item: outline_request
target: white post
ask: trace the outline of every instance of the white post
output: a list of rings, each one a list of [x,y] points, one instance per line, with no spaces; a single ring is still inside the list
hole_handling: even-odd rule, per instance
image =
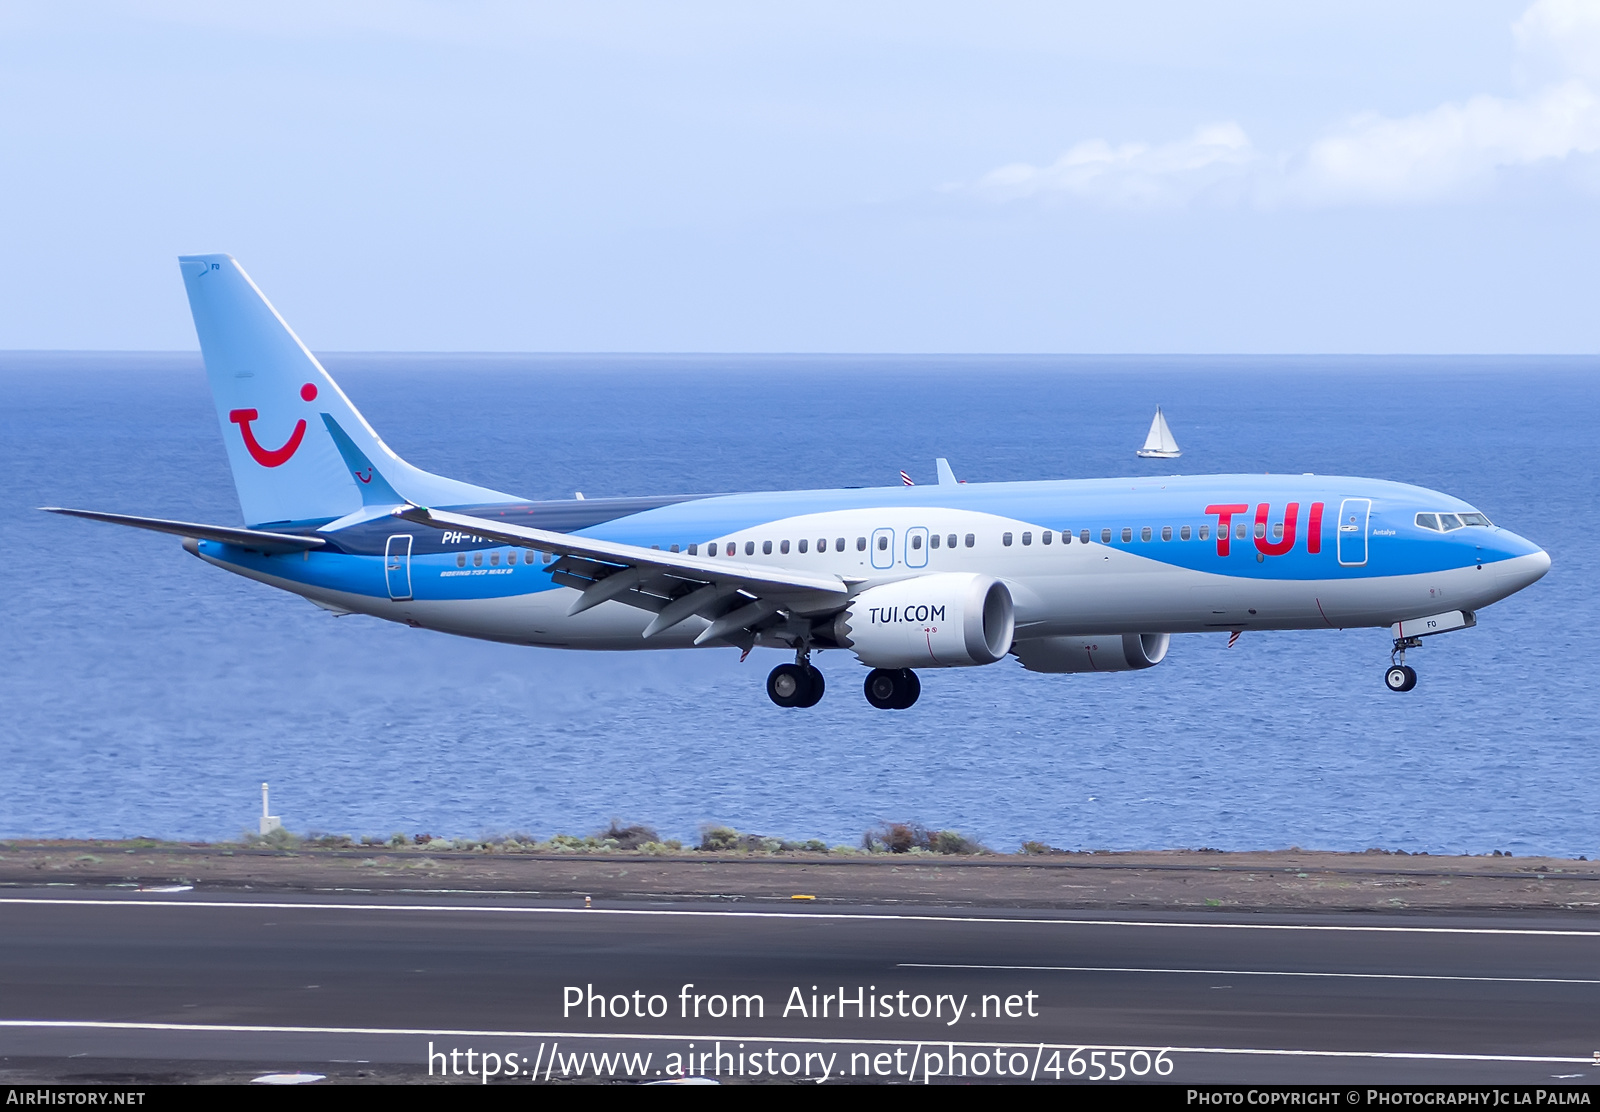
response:
[[[269,815],[268,796],[268,782],[262,782],[262,812],[259,822],[259,834],[264,837],[274,831],[282,828],[281,819],[277,816]]]

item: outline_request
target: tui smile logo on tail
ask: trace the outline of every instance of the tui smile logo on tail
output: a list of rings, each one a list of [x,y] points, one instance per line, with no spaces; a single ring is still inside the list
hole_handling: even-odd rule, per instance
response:
[[[267,468],[277,467],[287,462],[297,451],[304,437],[307,426],[305,419],[298,420],[288,440],[278,449],[266,449],[258,441],[250,424],[260,416],[256,408],[231,410],[229,414],[230,421],[240,426],[242,439],[251,457],[260,465]],[[314,383],[306,383],[301,388],[300,395],[303,400],[309,402],[316,399],[318,391]]]

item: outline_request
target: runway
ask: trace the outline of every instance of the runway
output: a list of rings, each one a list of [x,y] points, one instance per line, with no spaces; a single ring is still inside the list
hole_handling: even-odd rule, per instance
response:
[[[1600,929],[1589,916],[1450,918],[1435,916],[1216,917],[817,908],[800,903],[780,911],[694,905],[579,906],[483,898],[297,898],[11,889],[0,900],[0,1070],[8,1081],[110,1076],[231,1077],[292,1068],[353,1076],[469,1079],[465,1054],[502,1084],[601,1071],[652,1081],[684,1070],[744,1078],[884,1080],[1113,1080],[1177,1083],[1589,1083],[1600,1080]]]

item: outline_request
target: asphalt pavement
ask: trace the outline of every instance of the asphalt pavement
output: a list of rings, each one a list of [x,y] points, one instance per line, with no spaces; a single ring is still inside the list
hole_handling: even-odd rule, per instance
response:
[[[346,1079],[489,1080],[509,1084],[601,1075],[644,1080],[703,1073],[729,1080],[1140,1080],[1170,1083],[1596,1083],[1600,1074],[1600,928],[1592,916],[1309,916],[1139,915],[793,906],[780,909],[655,903],[590,907],[474,897],[303,897],[11,888],[0,899],[0,1080],[245,1079],[257,1072],[308,1070]]]

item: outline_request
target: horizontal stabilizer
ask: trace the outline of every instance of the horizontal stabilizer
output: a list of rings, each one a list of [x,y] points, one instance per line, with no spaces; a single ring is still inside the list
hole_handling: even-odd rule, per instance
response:
[[[200,540],[209,540],[270,554],[308,550],[322,547],[326,542],[320,538],[233,527],[201,524],[171,520],[56,507],[41,507],[47,512],[111,523]]]

